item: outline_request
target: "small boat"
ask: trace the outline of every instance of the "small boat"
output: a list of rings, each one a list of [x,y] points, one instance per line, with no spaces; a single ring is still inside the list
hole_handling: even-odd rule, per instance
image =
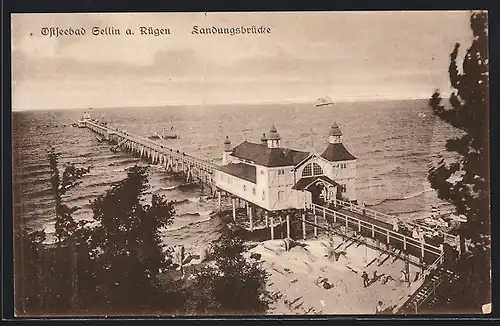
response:
[[[74,127],[79,127],[79,124],[75,122],[76,123],[72,123],[71,126]]]
[[[178,139],[180,138],[178,134],[174,133],[173,130],[174,126],[171,126],[170,131],[171,132],[166,134],[161,138],[164,139]]]
[[[148,137],[148,138],[153,140],[157,140],[162,139],[161,136],[160,136],[156,134],[154,135]]]
[[[178,134],[174,133],[167,133],[163,135],[160,135],[156,132],[153,133],[155,134],[150,136],[147,138],[154,140],[161,140],[174,139],[178,139],[180,138]],[[173,130],[173,126],[169,129],[172,130]]]
[[[161,138],[163,139],[180,139],[179,135],[175,134],[171,135],[166,135]]]
[[[325,106],[330,105],[335,103],[328,97],[325,97],[323,98],[318,98],[317,100],[316,107],[317,107]]]

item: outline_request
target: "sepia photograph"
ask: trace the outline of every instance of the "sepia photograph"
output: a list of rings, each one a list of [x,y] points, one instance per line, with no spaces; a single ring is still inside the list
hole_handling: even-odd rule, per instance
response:
[[[488,15],[487,11],[284,11],[278,12],[49,13],[11,14],[14,306],[16,317],[158,316],[163,317],[365,315],[397,316],[491,314],[491,261]]]

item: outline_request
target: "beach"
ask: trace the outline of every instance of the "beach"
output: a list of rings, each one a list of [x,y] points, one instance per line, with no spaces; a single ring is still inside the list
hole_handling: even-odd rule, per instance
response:
[[[375,314],[377,302],[382,301],[383,307],[390,314],[395,306],[405,301],[410,293],[408,283],[400,280],[402,270],[406,268],[403,260],[380,253],[361,244],[354,243],[348,238],[343,239],[339,236],[333,236],[333,243],[339,258],[328,257],[329,239],[326,234],[321,234],[316,238],[295,241],[290,251],[286,251],[283,239],[260,241],[246,241],[247,249],[243,255],[249,261],[257,261],[268,274],[268,280],[265,288],[268,297],[272,297],[273,301],[266,313],[270,315],[321,314]],[[192,274],[199,265],[211,263],[211,258],[206,255],[207,245],[196,248],[192,247],[186,250],[187,254],[196,257],[184,266],[186,274],[184,278],[188,282],[193,279]],[[408,277],[413,280],[420,269],[410,264]],[[361,275],[365,270],[369,277],[368,286],[364,287]],[[179,271],[173,271],[170,277],[178,278],[182,276]],[[378,276],[374,278],[374,270]],[[384,280],[389,276],[388,281]]]
[[[267,289],[272,293],[276,293],[279,298],[268,313],[276,314],[375,314],[375,309],[378,301],[382,301],[385,308],[389,308],[397,304],[399,300],[409,294],[409,289],[406,283],[400,281],[400,272],[404,267],[404,262],[400,260],[388,259],[379,266],[378,262],[383,260],[388,255],[381,255],[366,247],[353,245],[345,250],[345,256],[341,254],[338,260],[325,258],[327,238],[323,237],[318,239],[301,241],[306,247],[299,246],[293,247],[288,253],[284,249],[283,240],[271,240],[263,242],[250,250],[248,254],[257,253],[261,255],[262,265],[270,274]],[[368,287],[364,287],[361,275],[365,270],[372,281],[374,270],[380,276],[390,275],[393,279],[383,285],[381,278],[372,283]],[[333,288],[326,289],[318,281],[325,279]],[[417,270],[414,266],[410,266],[410,278],[414,276]],[[340,244],[343,240],[339,237],[333,241]],[[374,259],[374,263],[366,267]],[[343,251],[342,245],[338,250]]]

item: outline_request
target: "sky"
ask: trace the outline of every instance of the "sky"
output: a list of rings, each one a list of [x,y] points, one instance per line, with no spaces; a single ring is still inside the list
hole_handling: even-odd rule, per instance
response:
[[[455,43],[462,43],[461,56],[470,44],[472,36],[469,24],[469,13],[465,11],[451,12],[352,12],[196,13],[28,14],[12,14],[12,110],[131,106],[145,106],[280,102],[314,102],[321,97],[328,97],[335,101],[428,98],[437,87],[446,96],[450,89],[448,73],[449,57]],[[234,35],[192,35],[192,29],[195,25],[199,27],[215,27],[265,26],[271,29],[270,34]],[[42,35],[43,27],[85,28],[86,35],[64,35],[56,38]],[[92,35],[91,31],[94,26],[120,28],[121,35]],[[170,29],[170,35],[140,35],[139,26]],[[127,27],[134,31],[134,35],[125,35]]]

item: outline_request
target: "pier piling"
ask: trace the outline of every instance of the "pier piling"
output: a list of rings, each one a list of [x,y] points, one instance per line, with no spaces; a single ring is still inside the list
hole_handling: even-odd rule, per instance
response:
[[[286,226],[287,234],[287,238],[290,238],[291,237],[290,226],[290,217],[287,213],[286,218]]]
[[[274,224],[273,217],[272,215],[268,217],[270,217],[270,228],[271,236],[271,240],[274,240]],[[268,214],[267,210],[266,213],[266,219],[267,221]]]

